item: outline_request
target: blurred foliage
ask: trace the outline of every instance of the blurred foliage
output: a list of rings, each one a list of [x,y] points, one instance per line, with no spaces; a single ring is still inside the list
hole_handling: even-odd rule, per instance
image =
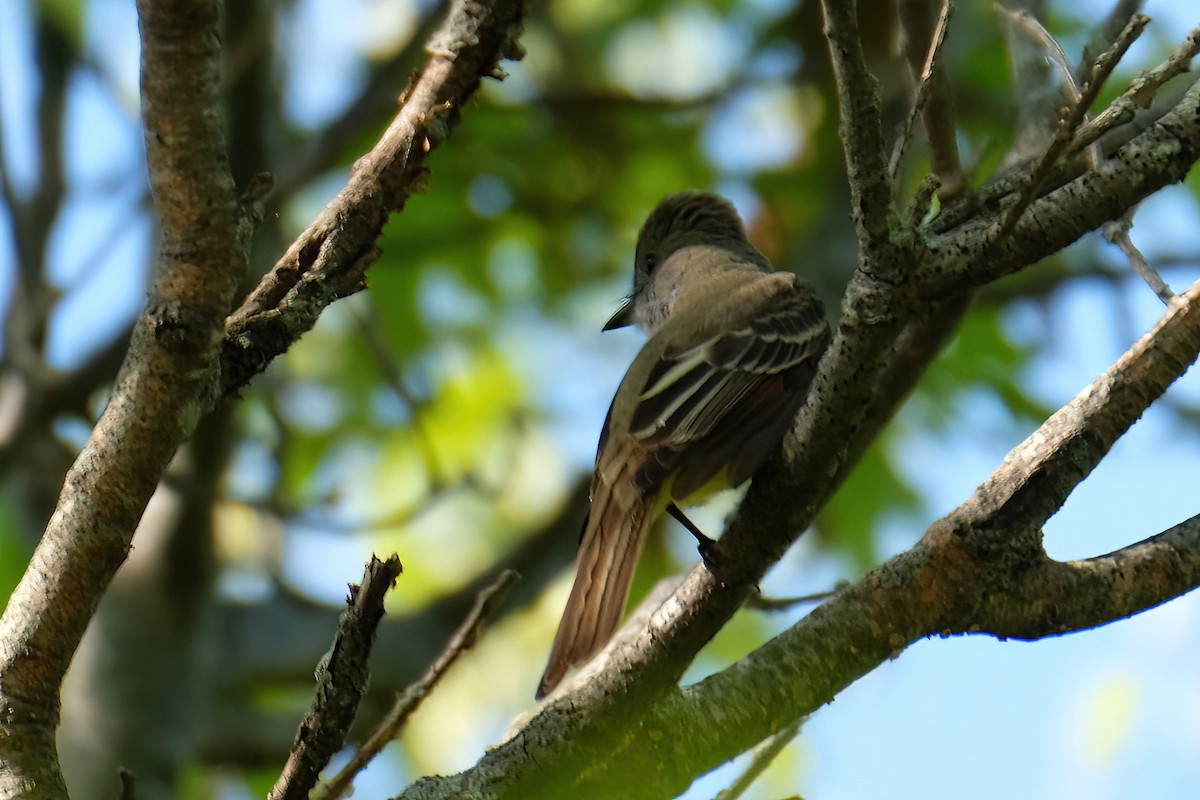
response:
[[[807,0],[727,0],[706,4],[668,0],[553,0],[535,5],[523,39],[528,54],[503,83],[488,82],[449,143],[430,159],[431,183],[385,228],[366,296],[343,302],[249,388],[237,406],[235,455],[222,481],[230,506],[216,518],[227,568],[258,569],[334,603],[357,572],[331,574],[325,563],[283,559],[295,530],[318,531],[356,551],[399,549],[406,565],[398,604],[416,609],[487,570],[560,512],[573,485],[587,474],[601,416],[629,353],[597,328],[626,289],[637,227],[661,196],[689,187],[717,189],[739,205],[754,239],[779,268],[794,270],[815,283],[836,320],[840,293],[856,264],[836,112],[817,3]],[[298,0],[238,5],[236,11],[259,21],[229,35],[231,147],[246,171],[284,171],[316,151],[321,130],[338,122],[377,72],[421,63],[423,28],[390,16],[385,3]],[[816,523],[820,549],[855,574],[877,562],[879,526],[887,519],[910,520],[914,541],[932,510],[897,470],[908,437],[945,435],[947,422],[983,391],[999,399],[1003,418],[981,426],[984,434],[1043,419],[1049,410],[1030,394],[1021,377],[1044,343],[1033,336],[1014,341],[1004,323],[1012,303],[1043,304],[1076,276],[1094,272],[1096,242],[1088,242],[988,291],[917,389],[897,423],[870,450]],[[1013,95],[1003,33],[988,3],[959,3],[944,54],[952,80],[964,157],[977,184],[985,181],[1012,141]],[[268,264],[340,184],[354,159],[372,144],[401,85],[387,84],[381,112],[361,123],[278,207],[262,232],[260,262]],[[98,79],[86,90],[105,99],[137,95],[120,55],[137,44],[101,35],[111,3],[55,1],[38,6],[78,50],[74,69]],[[895,130],[911,102],[890,4],[861,3],[865,40],[881,86],[885,131]],[[562,587],[530,611],[540,638],[492,657],[525,659],[512,669],[484,660],[467,672],[502,695],[527,693],[558,614]],[[731,658],[756,646],[770,627],[760,615],[744,615],[719,636],[708,655]],[[1092,21],[1073,3],[1049,3],[1049,26],[1077,54]],[[634,593],[689,564],[658,537],[650,544]],[[0,593],[9,591],[23,563],[7,504],[0,511]],[[928,171],[919,136],[911,148],[900,183],[911,193]],[[310,42],[337,54],[323,80],[313,74]],[[191,771],[185,796],[213,796],[213,780]],[[243,790],[260,795],[270,783],[269,772],[246,772]],[[257,545],[269,516],[283,533],[279,547]],[[73,94],[74,124],[86,125],[86,95]],[[427,20],[438,9],[419,1],[404,12]],[[84,206],[109,203],[82,180]],[[68,329],[80,319],[57,311],[50,326]],[[416,759],[427,770],[463,762]],[[1200,178],[1194,170],[1185,187],[1200,198]],[[140,142],[135,118],[119,134]],[[140,165],[125,165],[130,181],[144,181]],[[104,157],[75,142],[84,162]],[[101,294],[93,303],[97,314],[112,301]]]

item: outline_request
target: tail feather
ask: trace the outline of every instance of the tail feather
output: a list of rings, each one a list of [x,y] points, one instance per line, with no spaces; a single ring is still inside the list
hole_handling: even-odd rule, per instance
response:
[[[553,643],[545,672],[539,684],[536,696],[541,699],[558,684],[569,669],[590,659],[609,641],[619,625],[637,561],[652,520],[651,508],[654,498],[635,488],[632,481],[618,479],[613,486],[598,485],[594,487],[592,504],[579,549],[576,577]]]

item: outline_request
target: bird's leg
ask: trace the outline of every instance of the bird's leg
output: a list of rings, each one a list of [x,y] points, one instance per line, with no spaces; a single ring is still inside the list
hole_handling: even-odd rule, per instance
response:
[[[697,539],[698,551],[706,567],[714,575],[718,574],[715,564],[717,560],[716,546],[718,542],[701,531],[673,501],[667,507],[667,512]]]

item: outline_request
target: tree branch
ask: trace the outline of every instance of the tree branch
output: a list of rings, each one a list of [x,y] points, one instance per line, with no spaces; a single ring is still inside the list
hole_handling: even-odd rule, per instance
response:
[[[1073,400],[1050,417],[1035,434],[1009,453],[1000,468],[957,510],[931,528],[928,536],[963,535],[965,531],[996,533],[1007,547],[1015,532],[1035,536],[1047,519],[1060,508],[1074,487],[1096,467],[1116,441],[1166,389],[1177,378],[1185,372],[1200,352],[1200,281],[1171,304],[1156,326]]]
[[[485,589],[479,593],[470,611],[453,633],[442,650],[417,681],[396,697],[391,708],[343,768],[329,781],[316,800],[334,800],[346,794],[358,773],[389,743],[397,738],[404,725],[423,700],[430,694],[455,662],[476,643],[485,624],[503,601],[512,585],[518,580],[517,572],[506,570]]]
[[[288,760],[272,790],[268,794],[268,800],[304,800],[316,786],[321,771],[344,744],[346,735],[356,715],[359,703],[366,690],[369,674],[368,663],[377,628],[383,616],[385,597],[402,571],[400,559],[394,554],[384,562],[373,556],[366,567],[361,585],[351,585],[346,607],[341,614],[334,642],[316,668],[317,688],[312,707],[300,725]]]
[[[989,633],[1000,637],[1030,640],[1097,627],[1147,610],[1200,586],[1200,515],[1196,515],[1164,532],[1109,554],[1079,561],[1061,562],[1045,560],[1018,578],[1010,593],[994,595],[978,621],[947,629],[955,633]]]
[[[969,181],[961,166],[957,143],[953,104],[948,81],[940,57],[953,5],[951,0],[942,0],[935,20],[931,0],[905,0],[899,4],[899,20],[904,30],[905,50],[916,88],[913,104],[894,149],[890,165],[891,180],[895,182],[917,115],[922,115],[929,147],[931,168],[939,183],[938,195],[944,202],[958,196],[969,188]]]
[[[323,309],[333,301],[363,289],[365,271],[380,255],[374,244],[390,214],[401,209],[411,194],[422,189],[428,175],[423,163],[431,152],[445,141],[485,75],[500,75],[498,60],[521,57],[517,40],[524,11],[523,0],[457,0],[428,44],[431,59],[406,90],[402,106],[375,147],[355,163],[348,184],[299,237],[227,321],[222,363],[222,384],[225,394],[234,393],[313,325]]]
[[[860,267],[865,264],[880,268],[895,262],[890,234],[893,227],[892,196],[887,157],[881,130],[878,83],[868,70],[858,28],[856,3],[843,0],[823,0],[822,7],[833,69],[838,89],[841,137],[845,153],[851,197],[851,216],[855,224],[860,250]]]
[[[1183,180],[1200,155],[1200,127],[1195,120],[1200,113],[1200,81],[1192,85],[1180,101],[1151,127],[1118,149],[1098,170],[1088,170],[1061,183],[1033,202],[1007,236],[999,236],[1009,205],[1016,201],[1019,190],[988,200],[986,208],[996,210],[975,214],[948,231],[930,234],[911,287],[919,297],[935,299],[947,291],[981,286],[1018,270],[1069,245],[1080,236],[1119,216],[1149,195],[1170,184]]]
[[[218,3],[208,0],[164,4],[144,0],[138,4],[142,43],[142,91],[148,167],[163,230],[158,273],[148,304],[138,321],[110,403],[67,477],[56,510],[0,622],[0,759],[0,796],[65,797],[54,748],[61,679],[105,588],[128,552],[134,528],[167,462],[217,396],[219,331],[246,265],[249,233],[229,174],[219,116]]]

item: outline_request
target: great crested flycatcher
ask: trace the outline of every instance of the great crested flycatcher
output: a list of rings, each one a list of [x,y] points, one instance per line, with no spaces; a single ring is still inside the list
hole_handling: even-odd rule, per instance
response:
[[[752,476],[778,446],[800,408],[830,333],[824,310],[813,289],[790,272],[777,272],[747,240],[741,221],[730,203],[711,193],[687,192],[664,198],[644,223],[637,242],[632,294],[605,326],[604,331],[636,323],[649,337],[618,386],[601,433],[590,492],[591,501],[578,552],[576,577],[536,697],[541,698],[554,688],[571,667],[587,661],[607,643],[619,624],[634,570],[650,526],[667,506],[709,489],[737,486]]]

